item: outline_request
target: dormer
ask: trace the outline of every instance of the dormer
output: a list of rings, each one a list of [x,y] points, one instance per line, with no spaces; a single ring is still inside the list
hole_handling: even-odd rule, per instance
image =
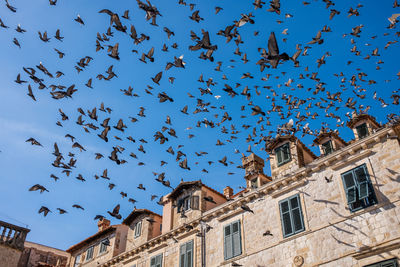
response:
[[[199,180],[198,181],[182,182],[169,194],[163,197],[163,223],[162,232],[163,234],[188,222],[200,217],[202,213],[215,207],[227,201],[224,195],[205,185]]]
[[[334,132],[323,132],[325,133],[320,133],[316,139],[314,139],[314,144],[318,145],[319,147],[320,152],[321,156],[326,156],[334,152],[335,151],[347,146],[347,143]]]
[[[127,237],[127,250],[130,250],[141,245],[145,243],[149,240],[157,236],[161,235],[162,216],[149,210],[145,209],[135,209],[123,220],[123,224],[129,226]]]
[[[263,171],[264,164],[264,160],[258,156],[253,153],[252,153],[247,157],[243,157],[242,160],[242,164],[245,171],[246,188],[249,189],[255,189],[272,180],[271,177],[266,176]]]
[[[358,114],[358,115],[354,113],[352,118],[347,124],[348,127],[353,130],[353,131],[355,138],[356,142],[357,141],[370,135],[375,132],[375,131],[381,127],[379,123],[376,122],[375,118],[367,114]]]
[[[279,136],[273,140],[273,141],[266,145],[266,151],[270,154],[271,175],[273,179],[275,179],[285,175],[293,172],[297,169],[303,167],[317,158],[314,153],[305,146],[302,142],[292,135],[286,136]]]

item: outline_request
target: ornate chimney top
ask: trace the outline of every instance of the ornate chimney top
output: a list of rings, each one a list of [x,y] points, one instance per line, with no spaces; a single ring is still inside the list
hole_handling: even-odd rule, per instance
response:
[[[243,157],[242,159],[242,163],[243,167],[245,170],[245,177],[246,179],[251,176],[258,174],[263,174],[264,160],[258,156],[253,153],[252,153],[247,157]]]
[[[99,232],[104,230],[108,228],[110,225],[110,221],[108,219],[104,218],[103,218],[99,220],[98,223],[98,230]]]

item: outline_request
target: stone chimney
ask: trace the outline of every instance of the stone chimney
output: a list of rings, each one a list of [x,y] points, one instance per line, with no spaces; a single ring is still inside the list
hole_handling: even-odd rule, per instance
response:
[[[98,223],[98,230],[99,232],[104,230],[108,228],[110,225],[110,221],[108,219],[104,218],[103,218],[99,220]]]
[[[223,191],[224,196],[228,199],[230,199],[233,195],[233,189],[230,187],[228,186],[224,188]]]

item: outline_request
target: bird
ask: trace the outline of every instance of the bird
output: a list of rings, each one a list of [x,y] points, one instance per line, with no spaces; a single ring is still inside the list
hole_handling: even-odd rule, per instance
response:
[[[279,50],[278,46],[274,32],[271,32],[270,36],[268,40],[268,53],[266,57],[269,61],[272,67],[272,68],[276,68],[279,63],[280,60],[289,60],[289,56],[285,53],[279,54]]]
[[[250,212],[254,214],[254,211],[249,208],[246,204],[242,204],[241,207],[241,209],[247,212]]]
[[[81,18],[79,14],[78,13],[77,18],[74,19],[74,20],[82,25],[86,24],[84,22]]]
[[[266,235],[273,236],[273,234],[269,231],[271,230],[266,230],[263,234],[263,236],[268,236]]]
[[[35,191],[40,190],[40,193],[43,193],[45,191],[49,192],[45,187],[39,184],[37,184],[33,185],[32,187],[30,187],[29,191]]]
[[[31,138],[28,139],[24,142],[28,142],[32,144],[30,145],[42,146],[43,147],[36,139],[31,137]]]
[[[202,198],[204,199],[204,200],[208,202],[210,202],[214,204],[217,204],[213,198],[212,196],[206,196]]]
[[[42,212],[45,218],[49,212],[50,212],[52,211],[48,208],[44,206],[41,206],[41,207],[38,212],[40,215]]]
[[[57,208],[57,209],[59,212],[59,214],[63,214],[67,213],[67,211],[61,208]]]
[[[107,211],[110,216],[115,217],[115,218],[120,220],[122,217],[119,213],[120,208],[120,204],[117,204],[114,208],[112,212],[108,211]]]
[[[325,181],[328,183],[330,183],[332,181],[333,175],[333,173],[329,178],[326,176],[324,176]]]

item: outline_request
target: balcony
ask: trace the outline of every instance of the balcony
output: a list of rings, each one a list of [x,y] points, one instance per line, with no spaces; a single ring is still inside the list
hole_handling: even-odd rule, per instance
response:
[[[27,234],[30,230],[26,228],[20,227],[0,220],[0,245],[3,245],[22,250],[24,249],[24,244]]]

